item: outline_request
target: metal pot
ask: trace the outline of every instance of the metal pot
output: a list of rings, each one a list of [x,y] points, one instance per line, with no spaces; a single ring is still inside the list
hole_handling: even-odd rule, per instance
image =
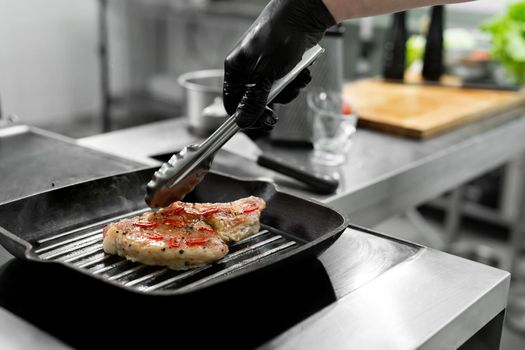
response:
[[[204,70],[194,71],[182,74],[178,79],[178,83],[184,88],[186,113],[188,117],[190,130],[196,134],[202,136],[206,136],[210,134],[227,119],[228,116],[222,105],[222,88],[224,71],[221,69],[213,69],[209,70]]]

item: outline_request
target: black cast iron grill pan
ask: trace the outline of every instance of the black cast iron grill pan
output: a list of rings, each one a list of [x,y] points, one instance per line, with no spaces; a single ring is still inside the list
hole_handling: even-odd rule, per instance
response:
[[[102,228],[108,223],[141,214],[149,209],[144,202],[145,184],[156,169],[146,169],[139,171],[93,180],[37,194],[0,205],[0,243],[11,253],[21,259],[45,263],[58,263],[103,281],[134,292],[149,294],[184,294],[257,270],[273,267],[310,256],[317,256],[337,239],[346,226],[346,219],[338,212],[323,205],[278,191],[272,183],[260,181],[244,181],[216,173],[210,173],[205,179],[185,200],[189,202],[225,202],[252,195],[264,198],[268,205],[261,218],[261,232],[229,246],[229,254],[216,263],[185,271],[175,271],[162,267],[149,266],[128,261],[120,257],[105,254],[102,249]]]

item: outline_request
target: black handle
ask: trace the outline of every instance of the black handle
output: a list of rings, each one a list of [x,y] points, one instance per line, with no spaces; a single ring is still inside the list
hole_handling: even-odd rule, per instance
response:
[[[439,81],[444,71],[443,59],[444,51],[444,6],[442,5],[432,7],[431,20],[426,39],[423,61],[422,75],[425,80],[434,81]]]
[[[406,25],[406,12],[401,11],[394,14],[387,36],[384,46],[383,53],[383,77],[387,80],[398,80],[402,81],[404,78],[406,55],[406,44],[408,36]]]
[[[299,165],[291,165],[281,158],[262,155],[260,155],[257,160],[257,164],[259,165],[275,171],[291,177],[307,184],[319,194],[330,194],[336,191],[339,185],[339,181],[329,175],[317,174]]]

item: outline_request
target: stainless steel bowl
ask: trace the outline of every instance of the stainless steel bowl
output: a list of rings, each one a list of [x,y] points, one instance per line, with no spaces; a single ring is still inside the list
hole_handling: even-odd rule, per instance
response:
[[[210,134],[228,118],[227,114],[222,108],[221,113],[217,113],[217,108],[213,108],[214,113],[206,113],[204,110],[212,105],[216,107],[218,102],[222,105],[222,88],[224,71],[221,69],[211,69],[209,70],[203,70],[188,72],[181,75],[178,79],[178,83],[184,88],[185,96],[185,107],[189,122],[190,130],[198,135],[205,136]]]

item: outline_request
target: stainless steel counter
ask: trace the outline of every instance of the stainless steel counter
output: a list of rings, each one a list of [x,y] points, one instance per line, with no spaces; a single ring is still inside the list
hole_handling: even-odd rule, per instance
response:
[[[24,125],[10,125],[0,129],[0,203],[44,191],[95,178],[133,170],[143,166],[141,163],[113,156],[104,152],[89,150],[76,144],[75,140],[37,128]]]
[[[239,337],[230,337],[232,347],[246,348],[254,344],[270,349],[346,349],[351,348],[392,349],[435,348],[452,349],[464,344],[465,348],[476,348],[476,342],[483,342],[486,349],[497,349],[510,279],[506,272],[430,249],[417,246],[365,230],[349,229],[316,261],[273,274],[271,284],[257,278],[241,281],[234,287],[243,289],[240,303],[232,303],[223,315],[226,325],[242,323],[254,342],[245,344]],[[345,211],[354,223],[370,225],[406,208],[431,198],[520,154],[525,150],[525,120],[522,110],[483,121],[423,142],[398,138],[362,129],[358,131],[349,163],[338,169],[343,184],[334,196],[318,196],[310,193],[301,184],[226,152],[219,154],[214,164],[215,169],[239,176],[274,179],[280,188],[289,192],[318,199]],[[126,320],[138,318],[153,319],[164,316],[165,299],[142,299],[100,286],[71,273],[34,266],[14,260],[5,251],[0,251],[3,264],[0,270],[0,305],[74,347],[88,347],[84,329],[94,326],[92,321],[112,308],[116,299],[120,305],[134,305],[133,310],[119,309],[112,325],[126,326]],[[171,152],[198,139],[188,133],[184,119],[176,119],[78,140],[78,144],[118,155],[143,164],[158,165],[149,156]],[[277,149],[262,141],[261,146],[290,160],[311,166],[308,152]],[[74,309],[61,301],[72,293],[79,299]],[[205,298],[194,308],[203,312],[214,305]],[[37,344],[61,344],[49,336]],[[1,337],[9,338],[9,333],[0,332]],[[134,345],[133,339],[122,340]]]
[[[349,292],[345,277],[332,282],[338,296],[337,301],[264,345],[266,349],[457,349],[505,308],[505,301],[501,298],[507,294],[510,281],[508,273],[423,247],[413,256],[344,297],[339,296]],[[353,240],[370,247],[365,240],[359,240],[359,233],[349,230],[342,237],[343,242],[325,253],[320,259],[331,277],[344,266],[345,273],[351,275],[352,271],[344,261],[343,255],[359,254],[359,249],[341,250],[345,244],[350,249]],[[382,254],[375,250],[370,259],[385,259],[385,263],[389,262],[387,250]],[[499,339],[485,339],[485,346],[491,348],[489,344]]]
[[[336,207],[348,214],[353,223],[369,227],[409,208],[435,197],[516,157],[525,151],[525,109],[517,109],[509,113],[475,123],[437,137],[424,141],[411,140],[363,129],[358,130],[348,162],[344,165],[335,169],[321,169],[311,162],[311,155],[309,151],[279,148],[262,141],[259,146],[267,151],[293,162],[322,171],[337,172],[341,179],[341,185],[336,194],[328,196],[322,196],[311,193],[300,183],[251,163],[242,158],[223,152],[216,159],[213,166],[216,170],[248,178],[264,178],[274,180],[280,188],[298,195],[311,197]],[[150,164],[159,164],[151,161],[150,156],[172,152],[200,139],[188,133],[185,118],[171,120],[86,138],[79,140],[79,144]]]

